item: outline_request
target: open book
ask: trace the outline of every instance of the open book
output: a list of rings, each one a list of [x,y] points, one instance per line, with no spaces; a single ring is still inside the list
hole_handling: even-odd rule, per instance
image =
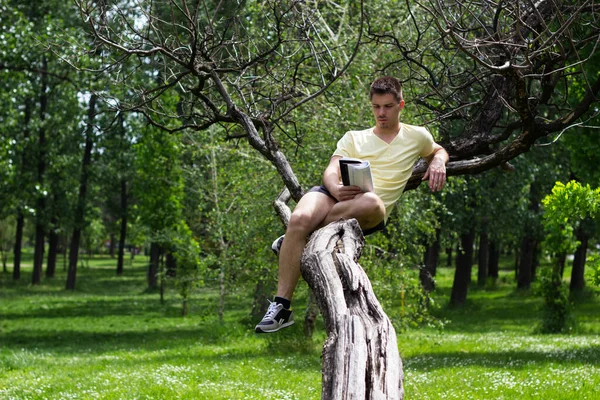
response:
[[[344,157],[339,160],[343,186],[347,186],[352,185],[359,186],[363,192],[373,192],[373,183],[370,165],[369,161],[365,161],[354,158]]]

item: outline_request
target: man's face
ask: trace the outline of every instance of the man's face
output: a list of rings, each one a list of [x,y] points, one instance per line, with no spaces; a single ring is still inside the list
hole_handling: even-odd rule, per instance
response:
[[[404,106],[404,102],[402,99],[399,103],[393,95],[389,93],[383,94],[378,94],[374,93],[371,100],[373,114],[375,118],[377,127],[384,129],[397,128],[399,121],[399,115],[401,110]]]

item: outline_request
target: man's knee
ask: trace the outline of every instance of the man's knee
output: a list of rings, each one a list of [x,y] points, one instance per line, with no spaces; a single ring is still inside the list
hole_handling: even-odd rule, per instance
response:
[[[318,221],[314,221],[315,217],[310,213],[303,210],[295,210],[292,214],[289,221],[288,226],[288,231],[292,230],[301,232],[307,235],[314,229],[314,226],[318,225]]]
[[[360,199],[360,206],[364,214],[368,219],[378,223],[384,219],[385,215],[385,206],[382,200],[376,194],[371,192],[367,192],[362,195]]]

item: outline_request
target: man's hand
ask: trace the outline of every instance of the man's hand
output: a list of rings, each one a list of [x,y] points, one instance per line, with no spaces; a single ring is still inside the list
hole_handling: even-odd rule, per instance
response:
[[[428,168],[422,179],[424,181],[429,179],[429,185],[432,192],[438,191],[442,190],[445,184],[446,180],[446,163],[449,157],[447,153],[441,146],[437,145],[434,156],[429,160],[428,159],[429,164]]]
[[[341,201],[352,200],[357,194],[363,193],[359,186],[352,186],[336,185],[330,192],[338,201],[343,202]]]

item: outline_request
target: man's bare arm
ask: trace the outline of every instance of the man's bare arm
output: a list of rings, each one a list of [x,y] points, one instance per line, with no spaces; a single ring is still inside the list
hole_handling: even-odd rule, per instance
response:
[[[330,162],[323,175],[323,184],[334,197],[339,201],[351,200],[358,194],[362,193],[361,189],[357,186],[343,186],[340,182],[340,173],[339,162],[340,156],[333,156],[330,160]]]
[[[443,190],[446,180],[446,165],[449,160],[449,155],[443,147],[436,143],[434,145],[434,149],[430,156],[426,157],[425,159],[429,165],[427,171],[421,180],[429,180],[429,185],[432,192]]]

